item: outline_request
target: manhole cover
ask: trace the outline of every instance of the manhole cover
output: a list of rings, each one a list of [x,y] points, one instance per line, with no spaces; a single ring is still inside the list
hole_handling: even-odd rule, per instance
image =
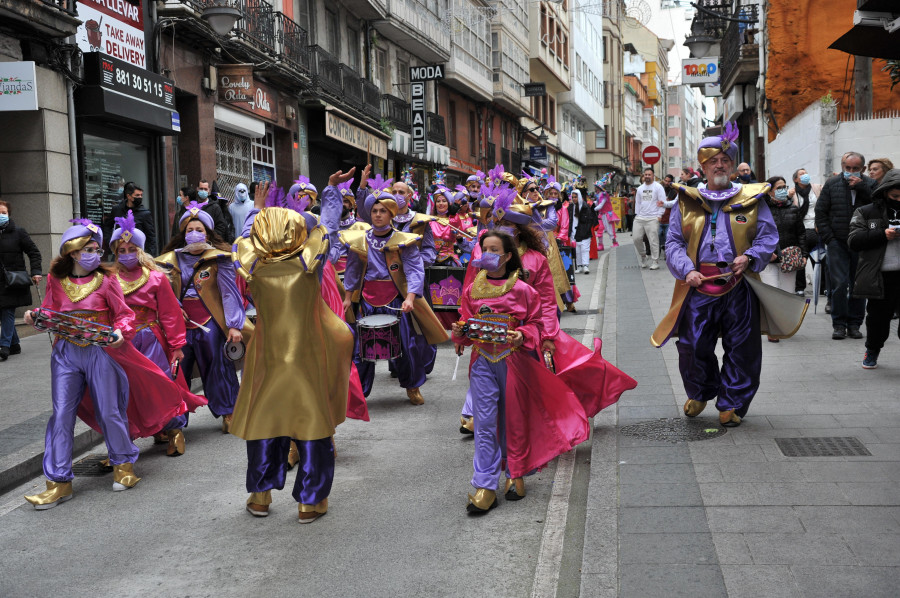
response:
[[[718,437],[726,433],[726,429],[708,420],[703,420],[683,418],[663,418],[624,426],[619,430],[623,435],[653,440],[665,441],[673,443],[705,440]]]
[[[775,438],[776,442],[783,455],[789,457],[828,457],[851,456],[871,456],[871,454],[857,438],[853,437],[801,437],[799,438]]]
[[[112,471],[112,467],[106,467],[100,463],[107,459],[107,455],[99,454],[95,454],[86,457],[73,464],[73,473],[77,476],[102,476]]]

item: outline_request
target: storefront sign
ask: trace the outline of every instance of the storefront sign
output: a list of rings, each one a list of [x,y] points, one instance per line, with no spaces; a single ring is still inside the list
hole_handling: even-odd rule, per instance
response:
[[[32,111],[38,109],[36,74],[35,62],[0,62],[0,111]]]
[[[85,80],[89,85],[98,85],[116,92],[159,106],[173,110],[175,109],[175,87],[174,82],[161,76],[128,63],[97,52],[84,54]]]
[[[547,159],[547,147],[542,145],[543,146],[533,146],[529,147],[529,160],[536,162],[546,163]]]
[[[546,83],[526,83],[524,85],[525,97],[538,97],[547,95],[546,90]]]
[[[410,67],[410,81],[415,82],[436,80],[444,78],[444,65],[430,65],[428,66]]]
[[[172,120],[172,130],[177,132],[181,132],[180,119],[180,114],[177,112],[171,112]]]
[[[382,158],[387,158],[387,141],[343,119],[329,111],[326,111],[325,132],[328,137],[338,140],[346,144],[370,153],[375,156]]]
[[[693,85],[711,83],[717,83],[719,80],[719,57],[708,57],[697,59],[684,59],[682,62],[682,80],[684,84]]]
[[[467,174],[475,173],[477,171],[481,168],[475,164],[458,159],[451,156],[449,159],[449,164],[452,169],[463,172]]]
[[[237,108],[250,112],[273,122],[277,122],[279,117],[278,106],[278,94],[274,89],[256,79],[253,79],[252,92],[252,99],[248,102],[234,102],[231,105]]]
[[[411,154],[427,154],[427,130],[426,121],[427,117],[426,104],[426,84],[423,82],[413,82],[411,85],[411,135],[412,143]]]
[[[574,174],[582,174],[583,170],[582,166],[565,157],[560,154],[558,161],[558,166],[562,169],[564,169]]]
[[[253,77],[253,68],[251,64],[242,64],[238,65],[218,65],[217,70],[218,101],[222,103],[249,103],[254,102],[255,87]]]
[[[77,4],[78,17],[82,22],[77,31],[76,37],[79,48],[85,53],[100,52],[144,69],[146,69],[144,24],[142,2],[133,3],[126,0],[79,0]]]

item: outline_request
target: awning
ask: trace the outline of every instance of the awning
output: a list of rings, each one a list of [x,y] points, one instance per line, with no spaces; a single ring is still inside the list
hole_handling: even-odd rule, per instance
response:
[[[895,0],[861,0],[858,4],[858,9],[854,14],[854,25],[850,30],[828,47],[855,55],[896,60],[900,59],[900,31],[889,32],[885,24],[894,22],[894,28],[900,16],[900,11]]]
[[[86,85],[76,90],[75,102],[76,106],[76,116],[81,117],[96,117],[122,123],[140,130],[144,130],[163,135],[176,135],[177,131],[173,130],[173,115],[177,118],[177,112],[94,85]]]

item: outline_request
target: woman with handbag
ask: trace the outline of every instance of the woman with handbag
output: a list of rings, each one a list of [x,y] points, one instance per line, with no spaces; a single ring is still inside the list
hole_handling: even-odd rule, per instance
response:
[[[779,242],[776,251],[772,254],[771,261],[760,275],[762,282],[791,293],[795,291],[796,271],[805,268],[808,251],[805,241],[806,233],[800,208],[790,199],[785,177],[775,176],[767,180],[772,187],[766,197],[766,201],[769,206],[779,234]],[[770,336],[768,342],[778,342],[778,340]]]
[[[25,229],[16,226],[10,217],[11,211],[10,204],[0,200],[0,361],[5,361],[9,356],[21,353],[21,348],[15,326],[15,310],[19,307],[26,307],[32,304],[31,284],[37,285],[41,280],[41,254]],[[29,257],[30,274],[26,271],[24,255]]]

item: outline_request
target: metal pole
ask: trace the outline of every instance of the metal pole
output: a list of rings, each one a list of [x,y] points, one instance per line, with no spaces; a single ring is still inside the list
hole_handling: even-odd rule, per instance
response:
[[[69,132],[70,165],[71,171],[72,199],[72,210],[73,218],[81,218],[80,203],[80,179],[76,127],[76,123],[74,101],[74,83],[68,78],[66,78],[67,108],[67,116]]]

